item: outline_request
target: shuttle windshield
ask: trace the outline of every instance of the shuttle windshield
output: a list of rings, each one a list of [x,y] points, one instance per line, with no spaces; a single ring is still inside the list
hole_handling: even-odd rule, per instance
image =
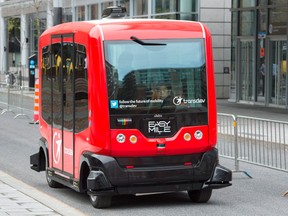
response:
[[[105,58],[110,114],[120,114],[159,113],[166,113],[194,111],[207,111],[206,65],[204,39],[142,40],[132,36],[130,41],[104,41],[105,51]]]

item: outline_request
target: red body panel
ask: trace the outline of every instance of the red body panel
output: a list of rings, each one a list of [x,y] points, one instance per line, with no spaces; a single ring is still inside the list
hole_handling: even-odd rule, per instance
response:
[[[186,127],[181,129],[175,136],[168,138],[151,138],[149,139],[144,136],[137,130],[111,130],[111,153],[113,156],[120,157],[125,155],[127,157],[144,156],[148,156],[171,155],[188,154],[198,152],[205,152],[212,149],[207,145],[208,141],[208,126],[198,126],[196,127]],[[198,140],[192,137],[190,141],[184,141],[184,134],[188,132],[193,135],[197,130],[201,130],[204,135],[202,140]],[[126,135],[126,139],[124,143],[117,143],[116,136],[120,133]],[[132,135],[136,136],[138,139],[137,143],[133,144],[129,141],[129,137]],[[158,147],[158,144],[165,144],[165,148]]]
[[[74,178],[79,179],[79,169],[81,156],[85,151],[100,154],[118,157],[131,157],[186,154],[209,151],[216,145],[217,137],[216,102],[215,95],[214,76],[211,35],[204,25],[196,22],[157,20],[118,20],[116,21],[95,21],[72,23],[68,23],[56,26],[44,32],[40,38],[39,55],[39,65],[42,65],[42,47],[49,45],[51,41],[51,34],[57,34],[74,33],[74,41],[85,46],[87,50],[88,80],[89,127],[85,130],[79,133],[75,134],[74,141],[75,145],[73,149],[73,133],[65,131],[63,133],[65,142],[64,151],[64,158],[59,158],[55,149],[63,138],[60,130],[52,129],[43,119],[40,115],[40,128],[41,136],[47,139],[49,155],[49,167],[61,170],[74,176]],[[179,130],[173,137],[169,138],[153,139],[144,137],[137,129],[129,130],[111,130],[109,123],[109,112],[107,90],[105,66],[103,40],[130,40],[131,35],[141,39],[194,38],[205,38],[206,54],[206,59],[208,103],[208,126],[200,126],[186,127]],[[116,136],[120,133],[124,134],[127,138],[126,142],[120,144],[116,140]],[[200,141],[194,138],[195,131],[200,129],[203,131],[203,139]],[[130,144],[129,139],[130,135],[135,135],[138,139],[137,144]],[[187,131],[193,136],[190,142],[186,141],[182,138]],[[158,143],[165,143],[165,149],[157,148]],[[41,67],[39,71],[40,85],[41,90],[41,72]],[[40,103],[40,114],[42,113],[41,101]],[[64,42],[70,40],[63,38]],[[40,102],[42,99],[40,89]]]

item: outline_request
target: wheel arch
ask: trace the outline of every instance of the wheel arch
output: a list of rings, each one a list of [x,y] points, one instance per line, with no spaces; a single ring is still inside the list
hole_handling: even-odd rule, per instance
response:
[[[87,190],[87,179],[89,175],[91,168],[91,160],[89,159],[91,154],[89,153],[84,153],[81,155],[80,164],[79,181],[79,191],[82,192],[86,192]]]
[[[38,172],[45,171],[48,163],[47,151],[47,146],[45,141],[42,137],[39,142],[39,148],[38,152],[30,156],[30,164],[32,165],[31,168],[32,169]]]
[[[80,185],[79,183],[79,188],[80,192],[86,192],[87,190],[87,179],[89,175],[90,171],[90,168],[87,162],[88,161],[84,161],[81,163],[80,174],[79,181]]]
[[[40,142],[39,152],[40,158],[40,162],[42,166],[44,163],[44,170],[42,171],[45,171],[47,166],[48,168],[49,166],[49,159],[48,150],[47,143],[46,139],[42,137],[39,142]]]

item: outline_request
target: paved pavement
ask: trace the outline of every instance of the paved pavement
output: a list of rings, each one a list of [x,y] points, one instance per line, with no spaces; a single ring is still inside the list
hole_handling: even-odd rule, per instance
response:
[[[70,216],[76,215],[78,216],[83,214],[72,207],[67,205],[56,199],[47,195],[40,191],[12,177],[7,174],[0,171],[0,216],[13,215],[52,215],[50,216],[59,215],[68,215]],[[239,104],[231,103],[224,99],[222,100],[217,100],[217,112],[222,113],[238,115],[242,115],[275,120],[284,121],[288,121],[288,109],[272,108],[268,108],[260,106],[255,105]]]
[[[288,122],[288,109],[271,107],[264,107],[260,105],[254,105],[243,103],[234,103],[230,102],[226,99],[218,99],[217,102],[217,113],[221,113],[237,115],[247,116],[273,120],[282,121]]]
[[[83,215],[82,213],[72,207],[67,205],[56,199],[52,197],[47,195],[40,191],[24,183],[1,171],[0,172],[0,216],[5,216],[9,215],[16,216],[30,215],[37,216],[55,216],[64,215],[79,216]]]

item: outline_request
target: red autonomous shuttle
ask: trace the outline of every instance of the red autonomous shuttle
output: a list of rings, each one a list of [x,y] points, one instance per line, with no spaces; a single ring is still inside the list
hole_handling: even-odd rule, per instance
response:
[[[180,191],[187,191],[192,202],[207,202],[210,198],[213,189],[222,188],[231,185],[231,171],[219,165],[217,149],[215,147],[217,139],[217,119],[211,35],[206,27],[198,22],[167,20],[108,19],[104,20],[76,22],[60,24],[47,30],[41,35],[39,45],[40,114],[39,122],[41,135],[39,151],[30,157],[31,168],[37,171],[46,171],[47,182],[50,187],[68,186],[77,191],[89,193],[91,204],[97,208],[110,207],[112,195],[150,193]]]

